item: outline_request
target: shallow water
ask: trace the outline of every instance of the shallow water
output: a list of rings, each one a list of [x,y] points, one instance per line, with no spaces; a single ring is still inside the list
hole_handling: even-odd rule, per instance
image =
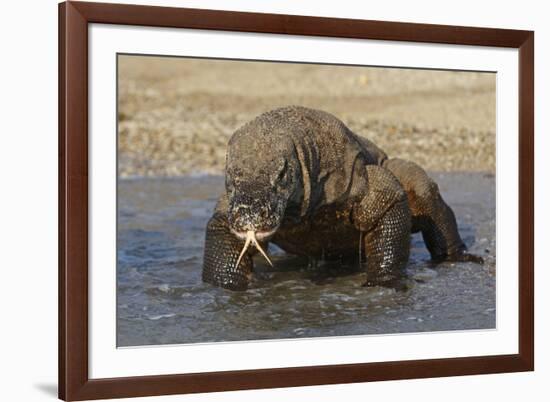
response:
[[[119,181],[117,296],[117,346],[125,346],[284,338],[476,329],[495,328],[495,176],[478,173],[432,173],[444,197],[455,211],[461,235],[472,252],[484,256],[486,263],[482,266],[470,263],[444,263],[434,267],[429,262],[429,256],[419,235],[413,235],[411,257],[407,270],[409,290],[402,292],[381,288],[363,288],[364,276],[356,267],[346,267],[342,273],[335,275],[336,266],[322,263],[314,269],[302,259],[286,255],[275,247],[271,248],[275,269],[266,266],[260,259],[256,260],[257,270],[251,288],[245,292],[231,292],[201,283],[201,270],[205,225],[223,188],[223,178],[210,176],[167,179],[124,179]]]

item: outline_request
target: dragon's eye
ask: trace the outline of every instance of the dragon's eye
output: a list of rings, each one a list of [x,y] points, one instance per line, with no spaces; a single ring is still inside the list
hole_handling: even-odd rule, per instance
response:
[[[278,184],[282,184],[286,175],[288,168],[288,164],[286,160],[284,160],[280,165],[279,171],[278,172],[274,179],[272,179],[272,185],[274,186]]]
[[[280,171],[278,175],[278,180],[282,180],[285,176],[287,172],[288,168],[288,165],[286,161],[285,161],[281,170]]]

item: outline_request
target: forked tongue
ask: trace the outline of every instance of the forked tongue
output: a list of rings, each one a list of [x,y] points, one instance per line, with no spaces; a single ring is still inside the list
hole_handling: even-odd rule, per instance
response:
[[[241,252],[238,259],[235,267],[238,268],[240,262],[243,256],[251,244],[255,246],[260,252],[270,265],[271,266],[273,267],[273,265],[269,258],[257,240],[255,236],[255,232],[253,231],[247,231],[245,243]]]
[[[253,245],[256,247],[267,261],[272,268],[274,266],[266,253],[262,248],[258,241],[257,241],[255,237],[255,233],[253,231],[249,231],[247,234],[247,236],[251,236]]]

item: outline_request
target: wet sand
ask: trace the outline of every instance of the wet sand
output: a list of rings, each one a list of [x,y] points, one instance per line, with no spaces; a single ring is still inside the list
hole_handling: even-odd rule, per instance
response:
[[[432,266],[420,235],[413,235],[411,256],[407,269],[409,291],[402,292],[381,288],[366,288],[361,286],[365,279],[360,267],[351,267],[321,262],[315,270],[302,259],[290,256],[275,248],[269,248],[276,268],[267,267],[262,259],[256,259],[257,269],[250,289],[245,292],[231,292],[202,283],[201,274],[205,225],[223,188],[223,178],[218,176],[167,178],[124,179],[119,182],[119,199],[123,201],[119,210],[117,287],[118,303],[117,338],[118,346],[125,346],[348,335],[387,334],[450,330],[495,329],[495,198],[494,175],[474,173],[431,173],[456,214],[461,234],[472,252],[484,256],[486,263],[482,266],[469,263],[448,263]]]

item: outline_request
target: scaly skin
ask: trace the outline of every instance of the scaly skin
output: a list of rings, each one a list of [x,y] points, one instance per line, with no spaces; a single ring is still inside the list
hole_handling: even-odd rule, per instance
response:
[[[434,260],[454,259],[481,262],[481,258],[468,254],[458,232],[454,214],[443,200],[436,185],[417,164],[397,159],[388,159],[386,154],[370,141],[354,134],[337,118],[325,112],[295,106],[291,106],[264,113],[235,132],[228,144],[226,167],[226,188],[207,227],[204,256],[203,281],[232,290],[245,290],[253,273],[252,255],[256,250],[249,248],[237,267],[237,261],[243,247],[245,233],[254,231],[265,250],[270,241],[289,253],[318,259],[367,258],[367,285],[398,287],[409,257],[411,232],[422,231],[425,242]]]

